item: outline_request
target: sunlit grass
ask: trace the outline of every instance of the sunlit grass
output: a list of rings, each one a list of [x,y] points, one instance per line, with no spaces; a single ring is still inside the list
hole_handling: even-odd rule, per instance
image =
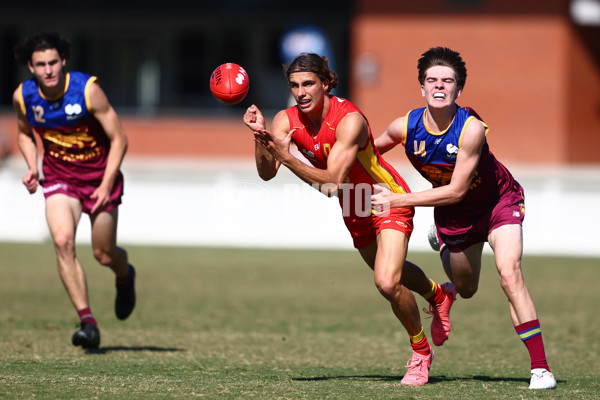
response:
[[[437,349],[429,384],[419,388],[398,386],[411,352],[406,334],[374,286],[371,273],[356,252],[325,251],[128,247],[131,261],[137,268],[138,305],[128,321],[118,321],[113,313],[114,279],[110,271],[96,264],[88,247],[80,245],[79,254],[87,273],[92,307],[102,333],[101,349],[88,353],[69,344],[78,320],[58,277],[52,245],[0,244],[0,399],[44,398],[73,399],[89,398],[112,399],[161,398],[300,398],[379,399],[398,398],[421,399],[478,399],[517,398],[600,399],[600,320],[595,315],[595,306],[600,303],[600,292],[595,289],[600,263],[597,259],[524,257],[525,277],[538,307],[549,363],[559,382],[558,390],[547,392],[528,391],[529,359],[510,322],[506,300],[498,284],[498,279],[491,258],[485,256],[479,293],[471,300],[458,299],[452,313],[453,329],[449,342]],[[435,280],[445,281],[435,253],[409,255]],[[428,333],[430,320],[423,319]]]

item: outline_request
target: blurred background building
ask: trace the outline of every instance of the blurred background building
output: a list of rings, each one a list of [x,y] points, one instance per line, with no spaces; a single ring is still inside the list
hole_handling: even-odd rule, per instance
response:
[[[253,157],[253,144],[240,120],[246,107],[255,102],[269,116],[287,105],[289,93],[281,65],[289,60],[285,46],[327,53],[341,79],[335,94],[351,99],[365,112],[376,136],[395,118],[424,105],[417,79],[417,59],[432,46],[448,46],[460,52],[467,63],[468,79],[458,104],[475,108],[491,128],[488,138],[495,154],[512,169],[524,165],[526,172],[537,171],[545,178],[575,168],[580,178],[575,186],[600,190],[597,170],[582,172],[578,168],[600,166],[600,0],[353,0],[305,1],[298,3],[275,0],[223,0],[216,2],[172,0],[167,3],[107,0],[99,3],[66,0],[61,2],[33,1],[3,3],[0,21],[0,149],[19,159],[15,142],[16,122],[10,99],[18,83],[30,76],[27,69],[13,61],[13,45],[38,31],[58,31],[72,42],[72,57],[66,67],[95,74],[121,118],[130,142],[125,168],[133,168],[131,160],[158,159],[176,162],[144,164],[146,170],[159,165],[163,170],[185,159],[216,165],[216,159],[245,163]],[[237,62],[250,73],[250,91],[246,99],[238,105],[226,107],[212,98],[208,85],[211,72],[223,62]],[[569,188],[531,176],[532,185],[559,192]],[[385,156],[401,168],[408,165],[400,148]],[[17,183],[25,163],[20,160]],[[573,183],[571,174],[563,178]]]
[[[342,79],[335,94],[351,98],[367,115],[376,133],[381,132],[393,118],[422,103],[416,75],[416,61],[427,48],[439,45],[449,46],[461,52],[467,63],[469,79],[459,104],[474,106],[492,128],[490,140],[501,157],[515,160],[566,164],[600,162],[600,71],[600,0],[427,0],[353,0],[305,1],[300,4],[275,0],[222,0],[217,2],[173,0],[167,3],[132,1],[106,1],[95,3],[66,0],[58,3],[33,0],[3,4],[0,16],[0,113],[12,113],[11,96],[18,83],[29,76],[27,69],[13,61],[12,50],[15,44],[35,32],[53,30],[60,32],[72,42],[74,52],[67,66],[97,75],[110,100],[123,117],[238,117],[249,104],[256,103],[269,112],[286,105],[287,87],[282,71],[282,63],[290,60],[282,48],[292,29],[311,29],[322,35],[324,42],[311,42],[314,50],[329,53]],[[251,87],[247,100],[236,106],[225,107],[213,99],[208,88],[209,75],[222,62],[237,62],[250,73]],[[132,153],[153,153],[152,144],[136,146],[138,134],[152,137],[143,121],[133,118],[125,123],[133,140]],[[204,130],[202,123],[196,126],[189,119],[175,130]],[[12,126],[3,121],[0,130],[13,132]],[[162,130],[168,129],[158,121],[153,125]],[[174,151],[163,142],[166,153]]]

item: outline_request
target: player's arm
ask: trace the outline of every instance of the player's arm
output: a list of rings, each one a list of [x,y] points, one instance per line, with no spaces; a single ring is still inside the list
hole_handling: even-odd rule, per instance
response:
[[[105,206],[110,202],[110,195],[123,159],[127,150],[128,143],[127,138],[116,112],[110,104],[104,92],[98,84],[94,82],[90,85],[89,92],[89,96],[90,102],[89,106],[90,112],[98,121],[102,126],[110,141],[110,149],[108,155],[106,168],[100,186],[94,191],[90,197],[97,199],[96,203],[92,209],[91,214]]]
[[[302,180],[316,188],[328,196],[337,195],[339,190],[355,160],[358,150],[368,141],[368,127],[365,119],[359,112],[354,112],[345,116],[340,122],[336,130],[336,142],[332,147],[327,160],[327,169],[322,169],[311,166],[298,159],[289,152],[289,143],[293,133],[293,129],[282,139],[275,136],[274,140],[264,143],[274,157],[276,158]],[[278,132],[275,120],[274,122],[274,132]]]
[[[404,123],[405,117],[399,117],[390,123],[386,130],[374,140],[374,145],[378,150],[380,154],[384,154],[386,152],[390,150],[400,143],[405,144],[405,139],[406,133],[404,130]]]
[[[22,181],[31,195],[36,192],[38,186],[39,174],[37,159],[38,155],[37,151],[37,147],[32,129],[23,110],[22,98],[20,94],[20,88],[13,93],[13,105],[17,114],[17,142],[19,149],[26,161],[28,168],[28,172],[23,176]]]
[[[264,147],[255,139],[255,160],[257,171],[262,180],[267,181],[275,177],[280,166],[280,162]],[[262,130],[266,130],[266,125],[265,120],[261,112],[256,105],[251,105],[246,111],[243,118],[244,123],[254,132]],[[281,132],[279,133],[280,137],[285,137],[289,131],[289,121],[287,124],[287,132],[286,130],[285,121],[279,121],[286,115],[285,111],[281,111],[274,117],[273,126],[278,126]]]
[[[461,146],[458,152],[455,167],[449,184],[424,191],[404,194],[395,194],[381,188],[374,187],[374,194],[372,198],[372,204],[375,206],[384,206],[389,202],[389,207],[426,206],[443,206],[455,204],[461,201],[467,193],[472,180],[481,155],[481,150],[485,142],[485,130],[483,124],[479,121],[475,119],[469,123],[464,134]]]

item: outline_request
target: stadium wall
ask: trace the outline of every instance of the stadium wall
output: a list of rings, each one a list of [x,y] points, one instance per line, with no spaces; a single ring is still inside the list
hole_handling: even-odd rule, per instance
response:
[[[501,159],[527,163],[586,164],[600,161],[600,98],[600,27],[584,29],[574,26],[568,15],[567,2],[521,2],[511,1],[469,2],[470,11],[447,13],[443,6],[449,2],[430,0],[419,2],[418,7],[402,2],[380,1],[372,2],[359,0],[359,11],[352,23],[351,72],[351,97],[366,113],[375,132],[382,132],[392,120],[410,110],[424,105],[417,77],[417,61],[423,52],[433,46],[446,46],[460,52],[467,64],[468,78],[464,91],[458,100],[459,105],[474,107],[490,127],[489,140],[495,152]]]
[[[253,160],[248,158],[154,158],[127,156],[124,162],[125,195],[119,211],[119,243],[145,245],[338,249],[352,249],[351,240],[342,221],[337,198],[328,198],[300,181],[286,169],[282,169],[276,178],[268,182],[261,181],[256,174]],[[524,254],[565,255],[600,257],[599,237],[600,215],[595,209],[600,202],[600,168],[521,166],[508,164],[512,171],[525,189],[527,211],[524,232]],[[0,174],[0,241],[37,242],[50,240],[44,216],[44,203],[41,191],[29,196],[20,179],[27,170],[20,156],[6,159]],[[410,242],[410,251],[431,251],[425,236],[433,221],[432,208],[418,208],[415,217],[415,229]],[[410,167],[395,163],[413,191],[428,189],[428,183]],[[78,243],[90,243],[90,221],[85,215],[81,220],[77,235]]]

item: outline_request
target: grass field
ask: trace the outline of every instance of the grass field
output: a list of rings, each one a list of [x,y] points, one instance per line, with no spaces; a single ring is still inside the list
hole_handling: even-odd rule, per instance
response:
[[[101,349],[90,353],[69,344],[78,320],[56,272],[52,245],[0,243],[0,399],[160,399],[164,398],[373,399],[600,399],[600,319],[595,312],[600,302],[597,279],[600,273],[600,259],[524,257],[525,275],[540,314],[548,358],[559,385],[555,391],[528,391],[529,359],[510,322],[506,300],[499,287],[491,258],[485,257],[479,293],[472,300],[459,299],[452,310],[453,330],[449,341],[437,350],[431,371],[430,384],[423,387],[405,387],[398,385],[411,354],[407,336],[374,286],[371,273],[356,252],[137,247],[127,248],[138,273],[138,306],[128,321],[118,321],[113,313],[114,279],[110,272],[96,264],[87,245],[79,246],[79,255],[87,272],[93,311],[102,333]],[[443,274],[435,253],[409,255],[433,278],[443,282]],[[431,320],[422,319],[427,333]]]

